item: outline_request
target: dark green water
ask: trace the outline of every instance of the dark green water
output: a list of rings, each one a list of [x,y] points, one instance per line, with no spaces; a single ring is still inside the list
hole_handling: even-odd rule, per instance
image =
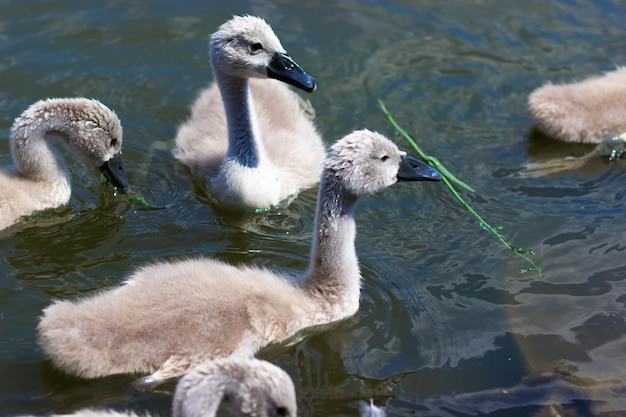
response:
[[[357,244],[364,277],[360,312],[350,320],[281,351],[263,352],[263,356],[286,369],[295,381],[302,416],[356,416],[359,401],[372,398],[394,416],[533,416],[561,412],[568,415],[593,416],[626,411],[626,301],[625,164],[598,161],[570,173],[526,180],[514,176],[530,161],[588,150],[527,139],[531,121],[524,105],[529,93],[547,80],[570,81],[626,64],[626,8],[618,1],[365,1],[311,2],[255,0],[222,2],[125,0],[104,2],[0,0],[0,164],[10,165],[9,130],[14,118],[33,102],[46,97],[83,96],[98,98],[117,112],[124,124],[124,157],[132,187],[162,210],[141,210],[100,182],[100,178],[62,149],[74,176],[74,193],[69,206],[37,216],[0,234],[0,415],[63,413],[86,407],[130,408],[169,416],[173,383],[157,392],[134,396],[127,376],[85,381],[69,378],[53,370],[42,358],[34,331],[40,311],[55,298],[71,298],[116,285],[136,267],[156,259],[196,255],[214,257],[236,263],[271,265],[296,271],[307,267],[316,189],[305,192],[287,209],[256,216],[234,216],[211,205],[207,190],[191,186],[186,171],[172,160],[173,138],[197,92],[212,80],[206,50],[208,35],[233,14],[257,14],[268,20],[289,52],[319,83],[318,91],[308,97],[316,108],[318,125],[328,145],[354,128],[369,127],[393,137],[393,130],[375,102],[381,97],[401,124],[416,135],[422,147],[477,190],[477,195],[462,195],[514,245],[534,250],[544,276],[518,271],[528,266],[483,229],[441,184],[401,184],[359,203]]]

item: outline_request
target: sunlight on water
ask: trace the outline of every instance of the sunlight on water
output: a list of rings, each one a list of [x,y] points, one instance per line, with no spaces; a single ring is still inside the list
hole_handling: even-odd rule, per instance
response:
[[[72,173],[73,195],[69,206],[34,214],[0,234],[0,408],[4,416],[71,412],[84,407],[126,409],[169,416],[175,382],[153,392],[134,393],[131,385],[137,374],[83,381],[61,374],[42,357],[35,330],[40,311],[56,299],[72,299],[117,286],[138,267],[161,259],[210,257],[233,263],[278,268],[297,275],[307,268],[317,189],[303,191],[289,206],[247,214],[235,213],[216,204],[207,181],[195,179],[171,155],[175,135],[197,93],[213,79],[207,53],[208,35],[233,14],[259,14],[273,26],[285,48],[316,78],[320,88],[306,97],[314,107],[318,127],[327,145],[354,129],[365,127],[383,132],[411,155],[411,147],[395,132],[377,104],[380,98],[426,153],[433,156],[477,193],[461,192],[464,199],[500,233],[541,267],[542,275],[501,244],[440,184],[400,184],[360,201],[356,210],[358,251],[363,278],[360,309],[356,317],[262,351],[260,355],[285,369],[295,381],[300,416],[355,416],[370,399],[392,416],[590,416],[626,414],[626,295],[624,158],[589,158],[572,168],[536,175],[524,174],[529,167],[563,167],[552,162],[585,156],[593,147],[559,143],[531,133],[531,120],[525,106],[529,93],[546,82],[567,83],[623,65],[625,8],[616,1],[386,1],[296,2],[289,0],[236,0],[229,2],[152,2],[141,0],[96,3],[20,1],[2,2],[0,80],[0,165],[11,164],[9,131],[14,119],[33,102],[46,97],[86,96],[98,99],[116,111],[124,127],[124,162],[134,195],[117,193],[62,146],[57,147]]]

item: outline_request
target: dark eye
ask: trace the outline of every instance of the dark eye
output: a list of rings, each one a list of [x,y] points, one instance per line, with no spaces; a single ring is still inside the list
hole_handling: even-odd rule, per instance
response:
[[[111,138],[110,145],[111,147],[115,147],[118,143],[118,139],[114,138],[112,140]]]
[[[383,162],[389,159],[389,156],[387,155],[385,155],[380,158]]]
[[[278,417],[288,417],[289,415],[287,408],[283,407],[277,407],[275,411],[275,415]]]
[[[263,45],[259,42],[257,42],[250,45],[250,48],[252,52],[257,52],[263,50]]]

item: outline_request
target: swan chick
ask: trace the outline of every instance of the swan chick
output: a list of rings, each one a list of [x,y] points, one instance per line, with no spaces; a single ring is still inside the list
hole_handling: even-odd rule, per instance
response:
[[[550,137],[567,142],[599,144],[608,139],[619,135],[626,131],[626,67],[620,67],[615,70],[598,76],[593,76],[578,82],[560,85],[549,83],[537,89],[530,94],[528,101],[528,107],[537,129]]]
[[[347,135],[333,146],[325,162],[319,191],[309,267],[302,275],[293,277],[269,269],[231,265],[215,260],[199,258],[157,263],[140,268],[119,287],[77,300],[56,301],[45,309],[38,325],[39,341],[45,354],[57,368],[79,377],[92,378],[121,373],[150,373],[142,380],[150,388],[167,379],[180,376],[199,363],[221,357],[251,357],[261,348],[269,344],[284,341],[303,329],[344,319],[356,313],[359,305],[361,277],[354,243],[356,234],[354,210],[359,197],[372,194],[401,181],[439,181],[442,177],[437,170],[399,150],[393,142],[376,132],[360,130]]]
[[[210,37],[209,50],[215,82],[201,93],[193,105],[190,118],[179,127],[173,152],[176,159],[189,167],[194,174],[210,179],[212,194],[224,205],[245,210],[265,209],[285,201],[302,190],[314,186],[318,181],[326,151],[321,138],[308,114],[310,106],[284,84],[289,84],[309,93],[317,88],[315,80],[290,57],[271,28],[263,19],[252,16],[235,16],[224,24]]]
[[[129,187],[121,156],[122,138],[122,126],[116,114],[97,100],[82,98],[53,98],[39,101],[33,104],[16,119],[11,129],[11,145],[14,167],[0,170],[0,230],[18,222],[21,216],[30,215],[35,211],[58,207],[68,202],[71,196],[71,176],[64,162],[51,145],[52,137],[58,137],[81,159],[90,166],[98,167],[105,177],[115,186],[127,191]]]
[[[209,361],[192,368],[177,384],[173,405],[173,417],[205,417],[215,415],[221,402],[233,411],[235,415],[250,417],[297,417],[297,411],[295,387],[291,378],[284,370],[266,361],[255,359],[240,360],[240,359],[225,358]]]

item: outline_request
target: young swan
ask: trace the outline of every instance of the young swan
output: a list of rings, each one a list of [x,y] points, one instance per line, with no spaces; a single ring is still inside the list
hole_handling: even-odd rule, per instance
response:
[[[11,142],[12,154],[15,165],[12,169],[0,170],[0,230],[20,220],[20,216],[32,214],[34,211],[57,207],[68,202],[71,195],[71,176],[62,159],[54,150],[51,144],[52,137],[59,137],[87,164],[98,167],[109,181],[114,185],[125,190],[129,188],[121,157],[122,135],[122,128],[119,120],[115,113],[98,101],[84,98],[44,99],[33,104],[16,119],[11,130]]]
[[[325,154],[323,143],[312,122],[303,110],[303,100],[283,83],[288,83],[310,93],[316,89],[315,80],[309,75],[289,56],[268,24],[258,17],[238,16],[222,25],[212,36],[210,42],[210,58],[216,82],[200,94],[193,106],[190,119],[180,127],[176,139],[175,158],[190,167],[194,173],[210,177],[213,193],[222,203],[242,209],[264,209],[277,204],[301,190],[315,185],[319,179]]]
[[[295,388],[293,382],[288,374],[278,367],[268,362],[252,358],[247,360],[228,358],[223,358],[209,361],[196,366],[190,371],[178,382],[173,402],[173,417],[210,417],[216,414],[221,402],[233,411],[235,416],[250,417],[297,417],[297,410]]]
[[[141,268],[117,288],[75,301],[58,301],[45,309],[38,327],[40,344],[55,366],[73,375],[90,378],[122,373],[153,373],[138,384],[149,388],[168,378],[179,376],[198,363],[220,357],[251,357],[263,346],[285,340],[302,329],[343,319],[354,314],[358,310],[360,290],[360,273],[354,244],[356,227],[353,212],[359,196],[372,194],[400,181],[441,180],[439,172],[424,163],[406,155],[384,136],[365,129],[349,134],[334,145],[325,162],[319,193],[309,269],[302,276],[294,277],[260,268],[228,265],[217,260],[197,259],[159,263]]]
[[[173,401],[172,417],[212,417],[216,415],[220,404],[226,406],[232,411],[234,416],[245,417],[297,417],[297,410],[295,388],[291,379],[285,371],[265,361],[254,359],[240,360],[229,358],[224,358],[205,362],[195,367],[180,380],[177,386]],[[96,410],[86,409],[70,414],[65,417],[138,417],[133,411],[121,412],[110,410]]]
[[[528,106],[537,128],[547,135],[563,141],[582,143],[598,144],[610,138],[626,132],[626,67],[622,67],[603,75],[591,77],[579,82],[570,84],[556,85],[549,83],[535,90],[529,97]]]

